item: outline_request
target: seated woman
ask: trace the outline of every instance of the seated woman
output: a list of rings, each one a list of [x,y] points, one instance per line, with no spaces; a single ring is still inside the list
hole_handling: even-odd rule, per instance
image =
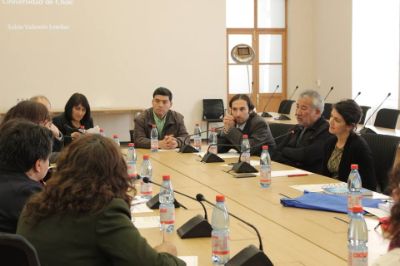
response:
[[[390,180],[390,186],[392,193],[392,197],[394,201],[394,205],[391,209],[391,213],[389,221],[388,234],[387,236],[390,240],[389,248],[389,252],[381,257],[376,261],[374,262],[373,266],[394,266],[400,265],[400,164],[397,164],[394,168],[391,173]]]
[[[85,129],[93,128],[93,121],[91,117],[90,106],[88,101],[86,97],[82,94],[78,93],[74,93],[67,102],[63,113],[56,117],[54,117],[53,122],[56,126],[62,132],[64,136],[64,144],[67,145],[73,140],[81,136],[79,129]]]
[[[185,265],[185,263],[176,257],[176,249],[170,242],[165,242],[153,249],[139,233],[131,220],[130,204],[132,198],[127,192],[135,192],[130,182],[125,161],[119,149],[112,140],[98,135],[87,134],[74,141],[61,153],[57,162],[57,170],[43,192],[37,194],[27,203],[19,220],[17,233],[28,239],[36,248],[42,265]]]
[[[351,164],[358,164],[363,187],[372,190],[376,190],[377,183],[376,179],[372,153],[368,145],[364,139],[355,133],[356,126],[362,115],[362,110],[354,100],[348,99],[350,100],[344,100],[334,104],[329,122],[329,132],[334,135],[334,136],[327,141],[324,150],[325,153],[322,168],[322,174],[346,182],[351,169]]]

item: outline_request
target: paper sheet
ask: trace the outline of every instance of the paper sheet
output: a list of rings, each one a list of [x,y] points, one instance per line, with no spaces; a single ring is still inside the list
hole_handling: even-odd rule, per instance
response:
[[[178,256],[178,258],[183,259],[181,260],[185,261],[187,266],[197,266],[198,264],[198,256]]]
[[[149,228],[155,228],[160,227],[160,221],[159,216],[149,216],[145,217],[134,217],[133,220],[134,220],[133,222],[136,228],[140,229]]]
[[[276,171],[272,171],[271,176],[272,177],[289,176],[294,176],[299,175],[299,176],[312,174],[313,173],[304,170],[298,169],[295,169],[291,170],[286,170]]]
[[[136,204],[131,206],[131,213],[146,213],[153,212],[153,210],[152,210],[144,203],[139,203],[141,204]]]

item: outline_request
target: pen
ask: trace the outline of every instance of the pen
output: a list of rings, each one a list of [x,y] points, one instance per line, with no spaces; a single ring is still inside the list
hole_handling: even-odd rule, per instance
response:
[[[306,173],[302,173],[304,174],[292,174],[286,175],[289,177],[296,177],[305,176],[309,175]]]

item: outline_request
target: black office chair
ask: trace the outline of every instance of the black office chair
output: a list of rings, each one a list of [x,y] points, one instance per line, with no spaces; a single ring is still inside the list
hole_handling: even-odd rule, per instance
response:
[[[374,163],[378,186],[379,191],[386,194],[390,194],[390,191],[388,191],[388,175],[390,171],[393,166],[397,152],[400,141],[400,137],[386,135],[374,134],[361,134],[368,144],[372,152],[373,156]]]
[[[326,119],[330,119],[332,108],[332,103],[325,103],[324,106],[324,110],[322,114],[322,116]]]
[[[35,249],[25,238],[19,235],[13,234],[4,233],[0,233],[0,257],[2,264],[9,266],[40,266],[39,258]]]
[[[224,104],[222,99],[203,99],[203,120],[207,122],[207,138],[208,140],[209,123],[220,122],[224,121],[223,120],[224,112]]]
[[[400,110],[394,109],[381,108],[377,113],[376,118],[373,126],[387,128],[391,129],[395,129],[396,127],[398,117],[400,113]]]
[[[275,139],[276,144],[279,145],[284,138],[286,137],[282,136],[290,131],[295,125],[291,124],[273,123],[269,123],[269,126],[273,137],[278,139]],[[283,137],[280,137],[281,136]],[[280,138],[277,138],[278,137]]]
[[[130,142],[133,143],[134,143],[134,130],[132,129],[133,130],[129,130],[130,138]]]
[[[366,117],[366,115],[368,111],[371,107],[369,106],[360,106],[360,109],[361,107],[363,113],[361,118],[359,122],[359,124],[364,124]]]
[[[293,104],[296,101],[292,100],[290,100],[284,99],[286,100],[282,100],[279,106],[278,111],[279,114],[290,114],[291,108]]]

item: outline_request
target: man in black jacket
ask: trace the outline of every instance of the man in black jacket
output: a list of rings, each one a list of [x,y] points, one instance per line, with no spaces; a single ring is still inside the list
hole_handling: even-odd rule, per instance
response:
[[[31,195],[42,190],[42,185],[40,182],[47,173],[49,166],[49,158],[52,147],[52,134],[49,129],[25,120],[10,120],[2,125],[0,129],[0,232],[15,233],[18,219],[24,205]]]
[[[296,116],[298,123],[295,127],[290,130],[288,136],[280,143],[272,157],[273,160],[282,163],[291,165],[298,168],[313,172],[320,173],[323,158],[325,141],[329,138],[329,124],[322,115],[324,106],[323,100],[318,92],[310,90],[302,93],[299,97],[296,103]]]
[[[218,152],[227,152],[232,148],[240,151],[241,142],[244,134],[247,134],[250,143],[251,151],[251,155],[259,155],[261,152],[261,145],[263,144],[268,145],[271,153],[272,153],[275,147],[275,142],[267,122],[261,117],[254,112],[254,106],[248,96],[244,94],[237,94],[229,101],[230,114],[226,114],[223,121],[224,125],[223,131],[218,136],[218,144],[225,144],[232,145],[232,147],[218,146]]]

